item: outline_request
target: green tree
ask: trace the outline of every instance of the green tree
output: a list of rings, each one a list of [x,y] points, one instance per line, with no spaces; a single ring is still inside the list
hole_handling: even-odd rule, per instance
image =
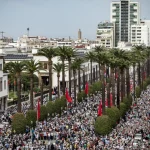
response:
[[[72,59],[74,59],[76,55],[76,50],[70,47],[66,49],[66,58],[68,62],[68,69],[69,83],[69,93],[71,96],[71,63]]]
[[[60,96],[60,90],[59,92],[60,88],[60,74],[62,70],[62,64],[60,64],[59,62],[55,64],[53,64],[53,69],[55,73],[56,71],[57,75],[57,83],[58,95],[58,99]]]
[[[51,48],[47,47],[45,48],[43,48],[39,50],[38,55],[45,56],[48,60],[48,65],[49,69],[48,67],[49,73],[49,99],[52,100],[52,62],[53,64],[52,59],[53,58],[56,56],[56,50],[55,52],[56,49],[49,47]]]
[[[17,111],[20,112],[21,112],[21,74],[24,69],[25,71],[25,66],[24,62],[8,62],[10,63],[6,63],[4,67],[6,71],[10,72],[10,73],[14,74],[17,80],[17,103],[18,107],[17,105]]]
[[[65,80],[65,61],[67,58],[66,53],[67,55],[68,49],[68,47],[64,46],[62,47],[58,47],[57,50],[57,57],[58,55],[62,63],[62,85],[63,89],[62,87],[63,95],[65,95],[65,87],[66,89]]]
[[[93,76],[92,78],[92,64],[94,60],[95,55],[94,54],[92,51],[90,51],[86,53],[85,58],[86,60],[90,61],[90,81],[92,85]]]
[[[33,83],[34,85],[33,81],[34,73],[40,71],[38,70],[42,69],[42,67],[41,63],[37,62],[34,61],[36,60],[29,60],[31,61],[25,61],[24,63],[25,65],[25,69],[29,75],[30,79],[30,109],[33,110],[34,109],[33,98]],[[40,100],[43,101],[43,99]]]

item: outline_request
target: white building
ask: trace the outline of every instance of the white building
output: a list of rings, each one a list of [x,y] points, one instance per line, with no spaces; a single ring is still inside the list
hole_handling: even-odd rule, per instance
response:
[[[129,0],[121,0],[117,2],[112,2],[111,4],[111,8],[110,21],[114,23],[115,23],[115,45],[116,47],[119,41],[130,42],[131,29],[131,25],[135,24],[139,24],[140,22],[140,4],[137,2],[132,2]]]
[[[4,60],[4,55],[2,54],[0,54],[0,110],[1,112],[5,111],[7,107],[7,103],[8,91],[8,74],[3,72]]]
[[[140,25],[132,25],[131,28],[131,43],[134,45],[139,45],[144,44],[145,46],[149,46],[150,45],[149,28],[147,25],[143,24],[138,24]]]
[[[110,23],[106,22],[104,23],[99,23],[98,25],[97,32],[97,36],[96,40],[100,46],[102,46],[106,47],[111,48],[115,46],[115,35],[114,37],[115,33],[115,25],[114,23]]]

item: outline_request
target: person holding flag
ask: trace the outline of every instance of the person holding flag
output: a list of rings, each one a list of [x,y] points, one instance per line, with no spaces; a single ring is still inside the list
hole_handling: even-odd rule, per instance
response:
[[[66,100],[70,103],[72,103],[72,99],[69,94],[68,90],[66,88],[66,93],[65,94]]]

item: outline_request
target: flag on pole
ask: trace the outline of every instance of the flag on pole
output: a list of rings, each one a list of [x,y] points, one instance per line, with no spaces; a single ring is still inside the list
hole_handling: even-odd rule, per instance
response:
[[[88,83],[89,82],[86,82],[85,89],[85,94],[87,95],[89,90]]]
[[[66,93],[65,94],[66,100],[70,103],[72,103],[72,99],[69,94],[67,89],[66,88]]]
[[[102,114],[102,105],[101,100],[99,105],[98,112],[98,116],[101,116]]]
[[[37,120],[39,120],[40,116],[40,99],[38,100],[37,109]]]

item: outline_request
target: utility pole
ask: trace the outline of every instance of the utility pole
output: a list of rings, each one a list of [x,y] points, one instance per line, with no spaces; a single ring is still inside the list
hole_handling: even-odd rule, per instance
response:
[[[0,32],[2,36],[2,40],[3,38],[3,34],[6,33],[2,31]]]

